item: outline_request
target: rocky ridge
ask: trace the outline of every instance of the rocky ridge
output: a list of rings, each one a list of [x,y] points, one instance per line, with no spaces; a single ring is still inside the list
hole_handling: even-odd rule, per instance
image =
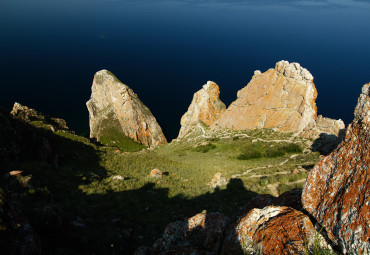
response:
[[[275,69],[270,69],[264,73],[256,72],[247,86],[237,92],[237,99],[231,104],[220,118],[212,124],[213,128],[226,128],[240,130],[244,129],[265,128],[271,128],[283,132],[291,132],[298,133],[302,131],[312,120],[316,120],[317,114],[317,109],[315,101],[317,96],[317,91],[313,81],[313,77],[309,71],[301,66],[297,63],[290,63],[286,61],[281,61],[276,64]]]
[[[302,202],[305,209],[314,216],[319,223],[325,228],[333,242],[339,245],[344,253],[353,254],[370,254],[370,233],[369,229],[370,221],[370,193],[369,189],[370,185],[370,152],[368,146],[370,142],[370,83],[363,86],[355,111],[355,117],[351,125],[348,127],[344,141],[340,144],[338,148],[329,155],[321,159],[310,173],[305,184],[302,196]]]
[[[95,138],[99,141],[110,133],[119,133],[147,146],[153,146],[167,143],[166,139],[159,125],[150,110],[145,106],[134,92],[126,85],[120,82],[113,74],[106,70],[101,70],[95,74],[92,86],[92,91],[91,98],[86,104],[89,112],[90,130],[90,137]]]
[[[194,94],[193,99],[189,107],[187,112],[182,116],[181,121],[181,128],[179,133],[178,138],[181,138],[185,136],[196,129],[202,129],[203,125],[209,126],[213,124],[222,114],[226,108],[225,104],[219,99],[219,93],[220,95],[219,87],[217,84],[209,80],[202,88]]]

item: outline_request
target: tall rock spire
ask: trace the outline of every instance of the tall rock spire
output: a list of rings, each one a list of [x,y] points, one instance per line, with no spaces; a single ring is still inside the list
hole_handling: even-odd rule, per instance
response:
[[[90,126],[90,137],[95,138],[99,141],[103,137],[109,132],[118,132],[140,143],[150,146],[163,144],[167,142],[161,128],[150,110],[145,106],[134,92],[126,85],[120,82],[113,74],[106,70],[101,70],[95,74],[92,86],[92,91],[91,98],[86,104],[89,112]]]

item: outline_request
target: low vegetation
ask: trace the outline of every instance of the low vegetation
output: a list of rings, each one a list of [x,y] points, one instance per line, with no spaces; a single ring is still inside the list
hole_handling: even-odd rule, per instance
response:
[[[194,215],[204,210],[209,212],[218,211],[230,217],[252,197],[262,193],[268,193],[276,196],[295,187],[302,187],[309,171],[318,160],[319,154],[308,151],[307,141],[291,134],[284,134],[264,129],[260,130],[213,132],[189,137],[152,149],[147,149],[129,139],[121,139],[120,135],[110,131],[113,139],[96,144],[91,143],[89,139],[64,131],[56,131],[52,136],[58,146],[53,148],[55,157],[52,161],[25,161],[7,164],[2,170],[22,169],[24,174],[11,184],[7,183],[6,189],[21,192],[24,203],[24,211],[33,224],[43,220],[34,215],[43,205],[51,203],[61,210],[62,220],[66,223],[59,227],[59,235],[49,235],[48,228],[45,224],[39,224],[38,232],[43,234],[47,254],[54,254],[58,243],[62,238],[63,246],[71,249],[65,252],[83,253],[116,254],[125,251],[132,253],[135,248],[141,245],[151,245],[160,235],[168,223]],[[208,184],[216,173],[221,173],[228,181],[227,185],[213,188]],[[149,172],[155,168],[159,169],[164,173],[162,178],[149,177]],[[75,247],[75,243],[82,243],[82,246]]]

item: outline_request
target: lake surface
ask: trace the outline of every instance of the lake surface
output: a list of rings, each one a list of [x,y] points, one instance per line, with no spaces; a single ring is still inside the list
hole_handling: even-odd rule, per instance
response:
[[[290,62],[298,62],[313,74],[318,92],[318,113],[327,117],[343,119],[347,124],[352,121],[354,109],[363,84],[370,82],[370,1],[338,0],[314,0],[310,1],[290,0],[208,0],[180,0],[166,1],[156,0],[0,0],[0,106],[10,110],[12,105],[16,101],[52,116],[66,119],[70,127],[80,133],[87,134],[88,126],[88,112],[85,105],[91,94],[91,86],[94,73],[102,69],[109,69],[124,83],[131,87],[154,114],[169,140],[176,137],[180,128],[180,118],[186,112],[194,93],[210,79],[220,86],[222,100],[228,105],[236,99],[236,93],[249,82],[255,70],[265,71],[274,67],[276,62],[284,59]]]

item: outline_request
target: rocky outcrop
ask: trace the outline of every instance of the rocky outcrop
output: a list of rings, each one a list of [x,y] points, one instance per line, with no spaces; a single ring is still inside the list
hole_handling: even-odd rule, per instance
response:
[[[103,137],[108,137],[112,134],[120,134],[128,137],[140,143],[150,146],[163,144],[167,142],[161,128],[149,109],[145,106],[134,92],[126,85],[120,82],[113,74],[106,70],[101,70],[95,74],[92,86],[92,91],[91,98],[86,104],[89,112],[90,122],[90,137],[95,138],[100,142]]]
[[[304,207],[326,230],[330,239],[341,247],[343,253],[354,254],[370,254],[370,181],[370,152],[369,148],[370,140],[370,83],[363,86],[355,111],[355,117],[351,125],[348,127],[344,141],[340,144],[338,148],[329,155],[321,159],[310,173],[305,184],[302,196],[302,202]]]
[[[237,99],[228,108],[220,118],[213,123],[212,127],[226,128],[240,130],[259,128],[271,128],[283,132],[301,132],[311,121],[316,119],[317,113],[316,102],[317,92],[313,81],[313,77],[309,71],[301,66],[297,63],[290,63],[286,61],[281,61],[276,64],[275,69],[270,69],[264,73],[256,72],[249,84],[237,93]]]
[[[24,106],[16,102],[15,102],[12,109],[11,113],[10,113],[13,117],[23,121],[26,122],[33,124],[38,127],[42,127],[48,129],[52,131],[61,130],[69,131],[69,129],[65,120],[63,119],[50,117],[43,114],[37,111],[26,106]]]
[[[268,206],[261,209],[254,208],[244,217],[240,219],[231,234],[227,235],[223,246],[221,254],[227,255],[232,254],[307,254],[309,250],[314,244],[315,238],[320,240],[322,247],[328,247],[323,238],[317,232],[309,218],[301,212],[288,207]]]
[[[50,140],[50,135],[54,133],[51,130],[55,131],[58,127],[58,125],[53,125],[45,121],[45,119],[41,120],[40,118],[47,118],[40,114],[36,120],[27,116],[27,114],[23,117],[18,115],[23,115],[24,112],[18,111],[16,115],[13,107],[12,114],[0,109],[0,166],[5,162],[17,161],[22,159],[43,160],[51,159],[52,152]],[[24,107],[25,109],[34,110]]]
[[[345,124],[341,119],[337,120],[323,117],[320,114],[316,120],[312,120],[300,134],[303,137],[312,139],[314,142],[312,146],[312,151],[318,151],[322,154],[327,155],[335,149],[344,138],[345,134]]]
[[[220,213],[214,212],[216,213],[200,213],[184,221],[177,221],[169,224],[166,228],[161,238],[157,240],[153,247],[152,254],[210,254],[208,255],[219,254],[220,250],[221,250],[225,227],[226,229],[227,218]]]
[[[183,137],[190,132],[196,129],[200,129],[204,125],[209,126],[213,124],[221,115],[225,111],[226,107],[224,103],[218,98],[220,93],[218,85],[212,81],[208,81],[207,84],[203,85],[203,88],[194,94],[193,99],[189,107],[187,112],[182,116],[181,121],[181,128],[178,137],[179,138]]]

